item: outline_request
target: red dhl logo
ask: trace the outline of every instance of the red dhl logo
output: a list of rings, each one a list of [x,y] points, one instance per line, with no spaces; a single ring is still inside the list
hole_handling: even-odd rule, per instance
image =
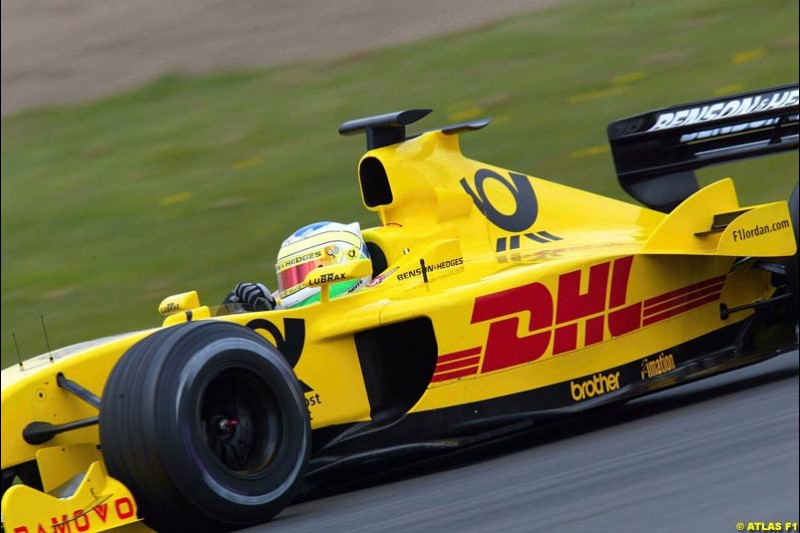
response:
[[[485,349],[481,346],[439,356],[432,382],[438,382],[481,373],[491,372],[533,362],[542,357],[552,345],[552,355],[559,355],[599,343],[606,339],[621,336],[720,299],[725,276],[714,277],[627,306],[627,290],[633,258],[629,256],[589,267],[588,291],[581,293],[581,279],[584,274],[580,269],[559,276],[555,301],[549,289],[541,283],[537,282],[476,298],[470,324],[490,322]],[[528,335],[517,337],[519,316],[512,316],[522,312],[529,312]],[[585,323],[583,338],[579,338],[579,325]]]
[[[135,508],[131,499],[127,497],[116,498],[111,504],[102,503],[89,510],[75,510],[71,516],[63,514],[59,517],[50,518],[51,525],[48,529],[40,522],[33,531],[26,526],[18,526],[13,529],[13,533],[61,533],[86,532],[101,524],[105,524],[110,517],[108,512],[113,512],[119,520],[135,519]]]

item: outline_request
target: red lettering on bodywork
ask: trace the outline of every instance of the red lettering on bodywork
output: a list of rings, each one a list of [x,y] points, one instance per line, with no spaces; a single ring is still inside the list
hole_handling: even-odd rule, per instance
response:
[[[538,282],[480,297],[476,299],[471,322],[473,324],[522,312],[529,312],[528,331],[533,332],[549,328],[541,333],[534,333],[521,337],[517,336],[519,317],[512,317],[490,324],[483,364],[480,372],[488,372],[533,361],[543,356],[549,345],[553,320],[553,307],[552,296],[545,286]]]
[[[557,313],[557,323],[561,324],[603,312],[605,307],[608,284],[608,276],[610,263],[604,263],[590,267],[589,280],[587,293],[582,294],[580,291],[582,271],[578,270],[561,275],[558,284]]]
[[[604,336],[605,318],[604,316],[592,317],[586,322],[585,339],[585,345],[587,346],[601,342]]]
[[[609,300],[609,308],[613,308],[621,306],[626,303],[627,295],[627,290],[630,272],[633,260],[633,256],[628,256],[614,261],[611,288]]]
[[[125,519],[133,516],[134,512],[133,504],[129,498],[123,496],[123,498],[116,499],[114,503],[117,516],[121,519]]]
[[[641,311],[642,303],[640,302],[625,308],[611,312],[608,317],[609,330],[612,336],[617,337],[632,332],[641,327]]]
[[[97,514],[103,523],[105,523],[107,519],[107,513],[108,509],[106,503],[102,503],[95,507],[94,510]]]
[[[726,279],[724,275],[697,282],[633,304],[627,305],[627,293],[634,256],[628,256],[589,267],[585,293],[581,291],[581,281],[585,271],[580,269],[560,275],[558,279],[556,306],[548,288],[540,282],[536,282],[476,298],[471,319],[471,324],[491,321],[480,366],[480,373],[491,372],[536,361],[546,353],[553,338],[552,355],[558,355],[603,342],[608,336],[617,337],[631,333],[643,327],[683,313],[719,299]],[[475,347],[440,356],[432,383],[477,374],[481,347]],[[528,314],[527,332],[518,337],[520,320],[524,320],[524,313]],[[579,346],[578,338],[582,321],[584,325],[583,346]]]
[[[88,531],[90,527],[89,519],[87,515],[80,510],[76,510],[73,514],[76,529],[80,532]]]
[[[54,533],[70,533],[71,531],[69,517],[63,514],[60,520],[56,517],[51,517],[51,525],[52,523]]]
[[[578,323],[574,323],[568,325],[559,327],[555,330],[555,334],[553,346],[553,355],[557,355],[563,353],[575,350],[577,346]]]

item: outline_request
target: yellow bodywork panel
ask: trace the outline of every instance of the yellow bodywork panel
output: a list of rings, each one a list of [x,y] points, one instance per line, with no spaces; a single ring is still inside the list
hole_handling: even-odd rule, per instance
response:
[[[318,267],[309,273],[304,280],[304,285],[308,287],[320,287],[321,291],[321,302],[325,303],[329,301],[330,286],[331,284],[349,280],[358,280],[369,275],[372,271],[372,265],[369,259],[363,259],[344,263]]]
[[[739,216],[727,226],[720,238],[717,255],[761,257],[780,256],[786,256],[794,254],[796,250],[796,243],[790,219],[790,213],[786,202],[776,202],[757,206]]]
[[[180,311],[165,317],[162,325],[165,327],[187,322],[186,321],[207,319],[212,317],[211,309],[207,306],[201,306],[196,308],[191,309],[181,312]]]
[[[744,209],[739,206],[732,179],[726,178],[710,185],[695,193],[674,209],[654,230],[642,247],[642,252],[651,254],[708,255],[762,257],[789,256],[796,252],[796,244],[790,220],[788,206],[785,201],[749,207]],[[730,213],[735,217],[719,231],[712,232],[715,216]]]
[[[75,531],[88,532],[97,532],[110,530],[130,532],[146,532],[153,531],[139,522],[135,500],[130,492],[123,484],[108,476],[102,463],[98,461],[91,464],[73,494],[61,498],[35,490],[23,485],[17,485],[10,488],[2,500],[2,511],[5,527],[8,531],[18,533],[37,533],[41,531],[63,533]]]
[[[200,306],[199,294],[195,291],[187,292],[167,297],[161,303],[158,308],[158,312],[162,315],[168,316],[177,313],[194,309]]]
[[[104,384],[114,365],[128,347],[156,330],[147,330],[88,342],[64,348],[24,361],[22,367],[15,365],[2,371],[2,402],[4,415],[0,420],[2,435],[2,469],[34,459],[38,450],[45,447],[74,445],[99,442],[97,427],[92,426],[59,434],[42,446],[27,444],[22,437],[23,430],[31,421],[42,421],[57,425],[95,416],[99,413],[96,409],[58,386],[57,375],[61,373],[75,380],[98,397],[102,396]]]
[[[642,247],[642,251],[648,253],[687,254],[715,254],[719,241],[719,234],[714,234],[704,237],[698,237],[694,235],[711,229],[714,215],[718,213],[737,211],[739,206],[733,182],[729,177],[711,184],[692,195],[674,209],[658,226],[652,233]]]
[[[102,461],[102,455],[98,445],[86,443],[67,446],[58,446],[39,449],[36,454],[36,459],[42,481],[44,492],[50,492],[68,481],[73,477],[76,471],[82,472],[87,470],[90,465],[97,461]]]

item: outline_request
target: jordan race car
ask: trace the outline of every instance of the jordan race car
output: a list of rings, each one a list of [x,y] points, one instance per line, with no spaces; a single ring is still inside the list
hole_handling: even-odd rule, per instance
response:
[[[363,205],[379,217],[381,225],[363,232],[371,258],[312,269],[303,283],[321,289],[319,302],[300,308],[253,312],[241,306],[209,307],[193,291],[166,298],[161,304],[162,326],[87,342],[29,359],[2,372],[2,510],[5,530],[20,533],[126,530],[192,531],[229,530],[264,522],[280,512],[307,484],[382,458],[412,461],[424,455],[466,446],[554,418],[625,400],[769,358],[798,346],[798,187],[787,201],[741,207],[731,178],[700,188],[693,172],[704,166],[798,149],[798,84],[663,109],[611,123],[608,134],[620,183],[642,206],[621,202],[467,158],[460,152],[459,136],[485,127],[490,120],[472,121],[408,136],[405,128],[431,111],[409,110],[345,122],[338,131],[344,135],[365,134],[368,150],[357,166]],[[372,275],[372,280],[352,293],[331,299],[331,284]]]

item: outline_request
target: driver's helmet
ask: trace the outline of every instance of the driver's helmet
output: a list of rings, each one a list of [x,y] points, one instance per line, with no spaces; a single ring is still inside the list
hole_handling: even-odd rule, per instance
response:
[[[359,223],[344,224],[325,221],[308,225],[296,231],[283,242],[278,254],[276,265],[277,281],[281,307],[297,307],[320,301],[320,287],[308,288],[303,282],[309,272],[318,267],[369,258],[369,253],[361,234]],[[352,292],[365,285],[370,280],[370,276],[357,280],[349,280],[330,285],[330,297],[334,298],[346,293]]]

